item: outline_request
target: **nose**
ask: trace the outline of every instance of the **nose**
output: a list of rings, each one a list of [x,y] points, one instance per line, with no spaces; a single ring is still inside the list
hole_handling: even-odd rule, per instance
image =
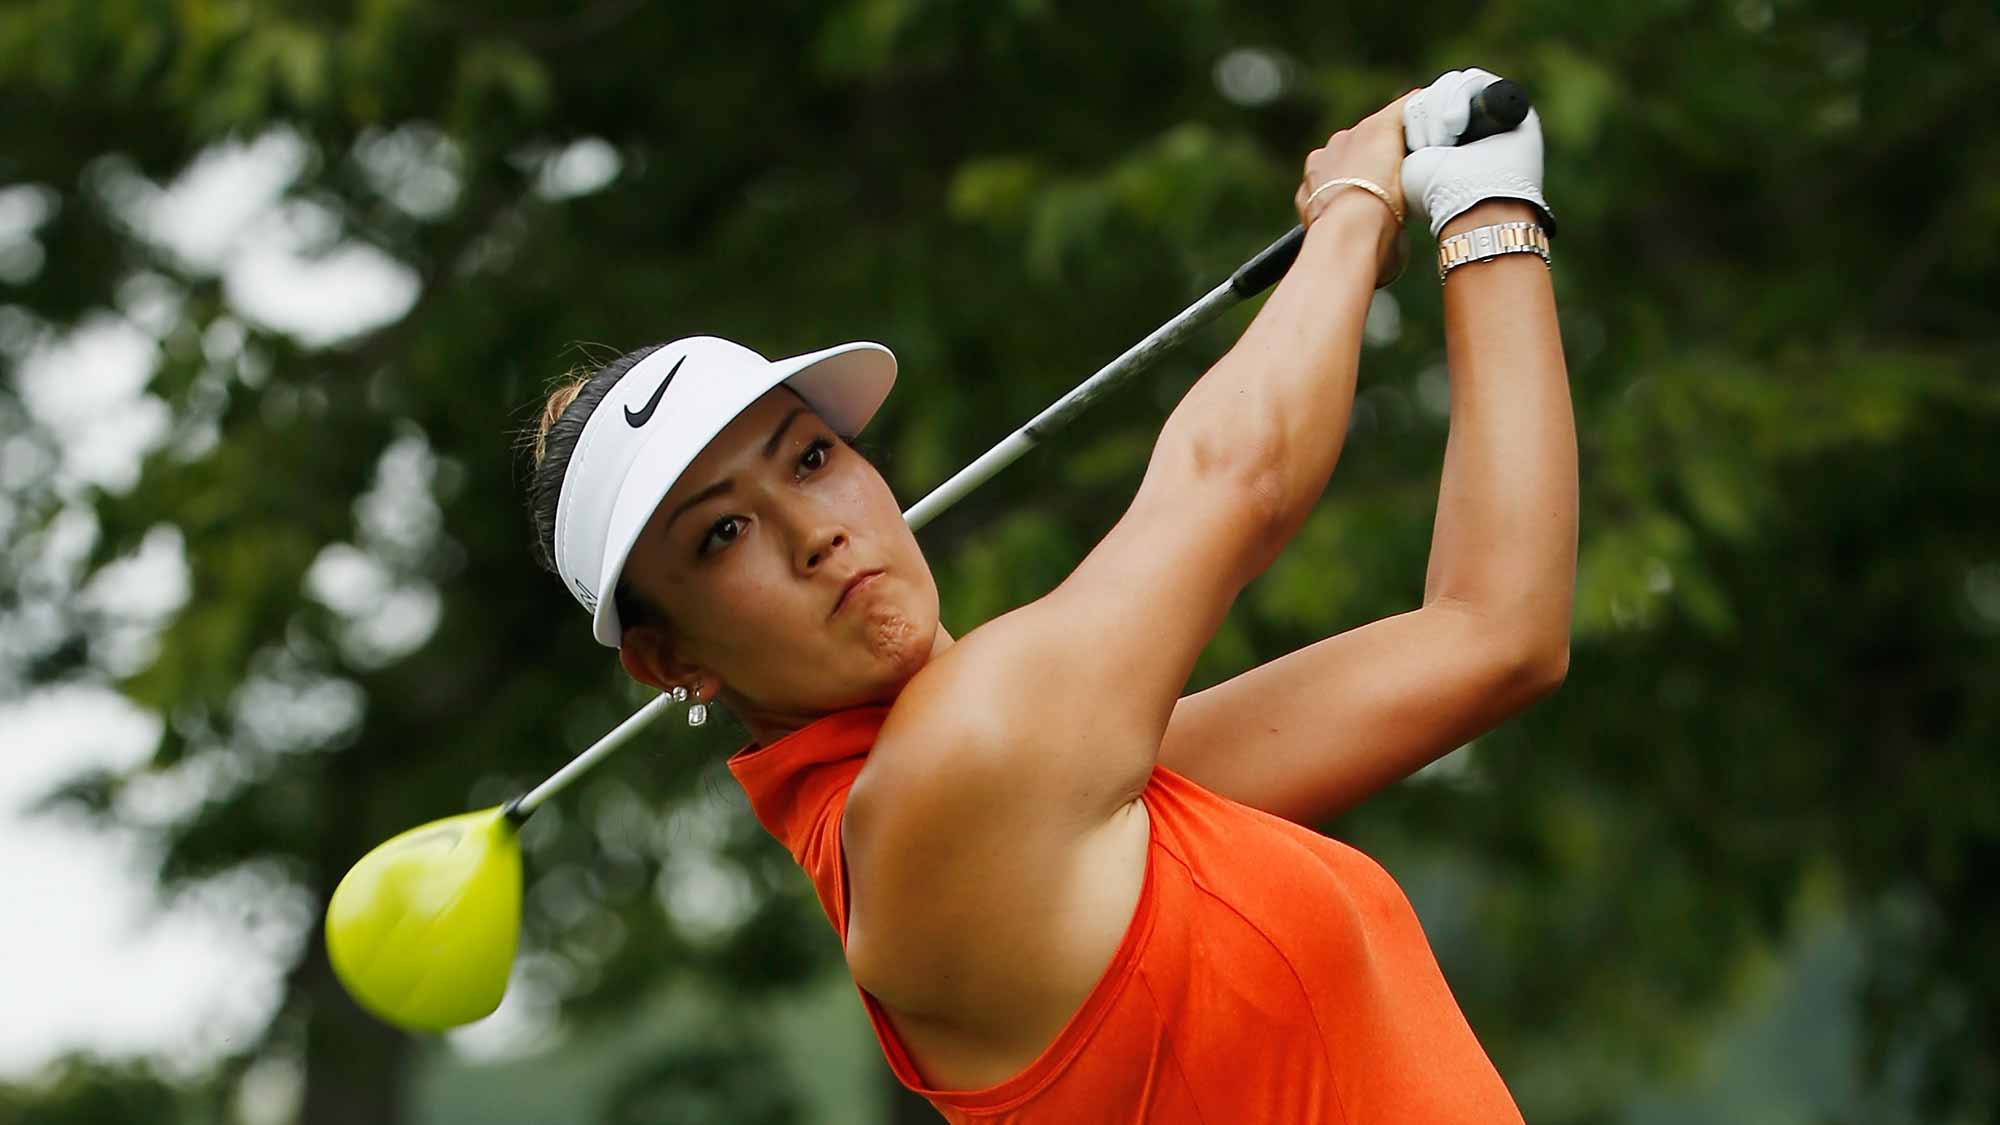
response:
[[[800,556],[801,570],[810,574],[823,564],[837,550],[845,548],[849,539],[844,530],[838,527],[828,526],[816,530],[802,540]]]

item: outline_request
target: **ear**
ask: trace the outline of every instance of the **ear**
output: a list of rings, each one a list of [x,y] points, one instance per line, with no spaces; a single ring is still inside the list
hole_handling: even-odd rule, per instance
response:
[[[632,678],[662,691],[668,690],[677,685],[688,685],[702,676],[704,670],[677,660],[672,634],[667,630],[655,625],[632,625],[622,631],[619,652],[620,662]]]

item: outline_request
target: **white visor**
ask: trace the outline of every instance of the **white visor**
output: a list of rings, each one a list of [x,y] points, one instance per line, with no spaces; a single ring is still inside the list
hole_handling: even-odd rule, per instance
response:
[[[689,337],[661,346],[621,377],[592,412],[572,452],[559,495],[554,540],[557,568],[568,589],[593,616],[593,635],[602,645],[619,648],[622,629],[613,595],[631,548],[657,507],[692,460],[742,411],[782,382],[796,392],[844,439],[852,439],[871,420],[893,386],[897,366],[891,351],[879,344],[858,341],[774,362],[741,345],[716,337]]]

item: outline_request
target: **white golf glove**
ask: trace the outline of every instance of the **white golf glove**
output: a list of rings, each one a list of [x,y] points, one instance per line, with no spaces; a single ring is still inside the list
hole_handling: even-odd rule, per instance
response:
[[[1519,127],[1460,147],[1454,143],[1468,125],[1471,97],[1499,78],[1479,68],[1448,71],[1424,89],[1410,96],[1404,106],[1405,141],[1410,152],[1401,165],[1402,186],[1410,212],[1428,218],[1434,238],[1448,221],[1486,198],[1514,198],[1528,201],[1541,211],[1546,227],[1553,234],[1554,220],[1542,193],[1543,141],[1538,114],[1531,108]]]

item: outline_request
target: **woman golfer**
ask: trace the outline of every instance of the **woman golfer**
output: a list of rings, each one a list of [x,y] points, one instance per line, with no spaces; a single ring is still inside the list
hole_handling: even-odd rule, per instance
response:
[[[813,879],[891,1068],[954,1122],[1480,1123],[1520,1120],[1510,1095],[1456,1005],[1409,903],[1382,867],[1308,828],[1516,713],[1564,678],[1575,553],[1576,448],[1546,256],[1540,125],[1453,148],[1468,98],[1493,76],[1466,70],[1388,106],[1310,153],[1296,201],[1307,232],[1298,259],[1234,347],[1195,384],[1167,420],[1130,508],[1059,588],[954,640],[941,626],[933,574],[881,475],[849,446],[891,389],[895,361],[880,345],[857,343],[776,362],[720,338],[687,338],[628,355],[548,401],[532,501],[549,560],[633,678],[692,699],[691,723],[718,701],[746,724],[755,741],[728,761],[760,820]],[[1197,657],[1244,586],[1270,564],[1323,493],[1346,431],[1370,292],[1397,268],[1406,204],[1440,236],[1452,413],[1423,606],[1319,642],[1195,695],[1180,697]]]

